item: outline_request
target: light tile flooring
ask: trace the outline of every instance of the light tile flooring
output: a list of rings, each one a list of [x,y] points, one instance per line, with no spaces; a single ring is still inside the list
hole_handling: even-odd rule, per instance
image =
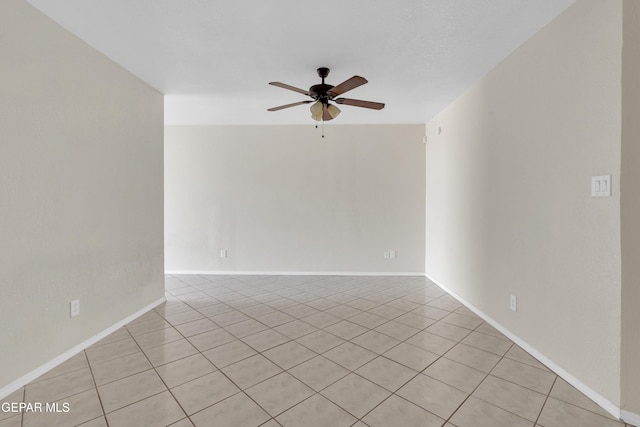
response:
[[[312,427],[414,427],[444,426],[449,427],[609,427],[623,426],[580,393],[424,277],[222,276],[183,275],[166,277],[167,302],[120,329],[5,399],[9,402],[53,402],[68,403],[70,412],[13,414],[0,412],[0,427],[16,426],[119,426]]]

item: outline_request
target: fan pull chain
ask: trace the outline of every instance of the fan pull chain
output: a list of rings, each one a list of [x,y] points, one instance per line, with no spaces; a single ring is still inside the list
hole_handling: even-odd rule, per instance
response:
[[[321,137],[323,138],[325,137],[324,132],[324,120],[322,120],[321,123],[322,124],[321,131]],[[316,130],[318,127],[317,123],[315,126]]]

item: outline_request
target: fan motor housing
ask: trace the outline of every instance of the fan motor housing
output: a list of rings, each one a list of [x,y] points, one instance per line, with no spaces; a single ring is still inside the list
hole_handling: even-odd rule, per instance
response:
[[[330,99],[330,95],[327,93],[335,86],[323,83],[321,84],[314,85],[309,88],[309,93],[311,97],[317,100],[322,101],[327,101]]]

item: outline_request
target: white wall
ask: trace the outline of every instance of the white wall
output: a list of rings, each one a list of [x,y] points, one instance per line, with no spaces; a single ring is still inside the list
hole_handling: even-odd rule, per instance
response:
[[[636,0],[624,0],[623,6],[624,16],[622,87],[622,171],[621,175],[622,267],[622,408],[629,412],[640,414],[640,261],[640,186],[640,113],[640,3]],[[640,425],[640,415],[637,415],[634,423]]]
[[[320,136],[320,131],[311,124],[307,126],[207,126],[167,127],[165,133],[165,245],[166,267],[167,271],[319,272],[424,273],[424,125],[394,125],[366,126],[326,124],[324,140]],[[383,253],[388,250],[397,250],[396,260],[384,259]],[[220,249],[228,249],[228,258],[220,259]]]
[[[37,368],[163,296],[163,190],[162,185],[163,97],[21,0],[2,0],[0,4],[0,346],[0,391]],[[69,302],[77,297],[81,303],[81,315],[72,319],[69,315]]]
[[[620,200],[622,0],[579,0],[427,124],[426,274],[447,287],[534,348],[600,396],[603,403],[620,406],[621,279]],[[590,177],[607,174],[613,175],[613,197],[590,198]],[[518,312],[509,311],[509,295],[518,296]]]

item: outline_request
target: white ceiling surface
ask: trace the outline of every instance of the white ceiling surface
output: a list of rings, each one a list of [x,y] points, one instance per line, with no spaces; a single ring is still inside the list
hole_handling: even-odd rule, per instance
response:
[[[320,82],[315,69],[322,66],[332,68],[326,83],[336,85],[354,75],[364,76],[370,82],[342,96],[387,103],[385,109],[378,111],[342,105],[343,114],[331,123],[425,123],[524,42],[570,5],[574,0],[334,0],[316,1],[299,0],[27,0],[63,26],[165,95],[165,124],[313,124],[307,105],[269,113],[267,108],[307,99],[304,95],[268,85],[269,81],[277,81],[305,89]]]

